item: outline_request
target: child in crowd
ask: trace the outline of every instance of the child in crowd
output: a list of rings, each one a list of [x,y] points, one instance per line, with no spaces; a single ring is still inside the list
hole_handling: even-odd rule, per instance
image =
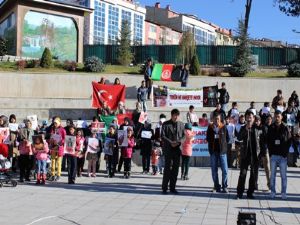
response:
[[[118,163],[118,153],[119,149],[118,144],[118,137],[116,131],[116,129],[114,125],[110,125],[108,132],[108,133],[106,136],[107,138],[115,140],[111,147],[110,145],[112,155],[110,154],[106,154],[105,157],[107,159],[107,163],[108,177],[111,178],[115,176],[117,161]]]
[[[44,133],[40,133],[39,136],[37,136],[35,141],[33,145],[33,151],[35,155],[36,159],[36,173],[37,177],[36,184],[45,184],[47,175],[47,163],[49,148],[48,149],[48,144],[44,138]]]
[[[97,153],[102,151],[102,145],[101,140],[97,138],[97,134],[96,131],[92,130],[91,135],[91,136],[86,138],[85,142],[86,146],[86,159],[88,162],[88,177],[96,177],[96,163],[98,159],[98,155]]]
[[[184,180],[189,180],[188,174],[189,168],[190,157],[192,156],[192,142],[195,135],[194,134],[192,130],[192,124],[190,123],[186,123],[185,126],[185,140],[183,144],[182,153],[182,158],[181,175],[181,179]]]
[[[84,138],[82,129],[78,129],[76,133],[76,142],[77,160],[77,176],[80,177],[81,177],[83,170],[85,159],[84,147],[84,143],[85,139]]]
[[[77,167],[77,155],[76,144],[75,147],[75,152],[65,152],[67,162],[68,176],[68,184],[75,184],[76,175]],[[69,128],[69,136],[75,136],[76,134],[76,129],[74,125],[70,125]],[[72,147],[72,144],[71,145]]]
[[[152,175],[157,175],[159,171],[158,172],[158,167],[159,159],[162,153],[162,150],[160,146],[160,142],[155,142],[151,154],[152,171]]]
[[[135,147],[135,142],[133,133],[133,129],[132,127],[128,127],[127,129],[128,141],[128,146],[126,147],[122,147],[121,149],[122,157],[124,161],[124,178],[128,179],[129,178],[130,178],[131,165],[131,161],[133,150],[134,145]]]

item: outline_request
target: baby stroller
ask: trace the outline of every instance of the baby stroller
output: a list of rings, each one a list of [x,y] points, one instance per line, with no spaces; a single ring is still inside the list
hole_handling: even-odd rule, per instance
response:
[[[17,181],[13,179],[12,178],[10,174],[9,175],[9,171],[11,168],[11,164],[9,160],[2,155],[0,153],[0,187],[3,187],[3,184],[6,183],[6,184],[11,183],[13,187],[16,187],[17,185]]]

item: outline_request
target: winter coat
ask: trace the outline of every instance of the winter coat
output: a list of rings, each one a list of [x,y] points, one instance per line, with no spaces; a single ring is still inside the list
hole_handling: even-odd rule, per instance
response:
[[[34,134],[34,133],[33,129],[29,128],[21,128],[19,132],[18,139],[17,137],[19,144],[19,151],[21,155],[31,155],[33,154],[32,145],[32,137]]]
[[[134,137],[130,137],[132,138],[128,138],[128,147],[122,147],[121,149],[121,153],[123,158],[132,158],[133,150],[133,146],[134,148],[135,142]]]
[[[50,137],[51,137],[52,134],[57,134],[61,136],[61,141],[55,145],[52,142],[50,138],[50,147],[49,147],[51,152],[56,151],[58,152],[58,156],[61,157],[64,155],[64,145],[66,133],[65,129],[61,126],[56,129],[55,130],[54,126],[53,126],[50,131]]]
[[[142,101],[146,101],[148,96],[148,88],[146,87],[139,87],[137,93],[137,99],[139,102]]]
[[[188,156],[192,156],[192,144],[194,143],[192,143],[194,136],[194,132],[191,130],[185,129],[185,141],[183,142],[182,151],[182,155]]]
[[[221,123],[218,127],[218,131],[219,132],[215,133],[214,124],[210,124],[207,130],[207,135],[206,139],[208,143],[208,149],[210,154],[216,153],[225,154],[227,153],[228,144],[229,140],[229,137],[226,126],[225,125]],[[218,135],[218,137],[216,140],[216,135]],[[217,139],[219,143],[216,143],[216,142]],[[217,146],[216,144],[217,144],[219,145]]]

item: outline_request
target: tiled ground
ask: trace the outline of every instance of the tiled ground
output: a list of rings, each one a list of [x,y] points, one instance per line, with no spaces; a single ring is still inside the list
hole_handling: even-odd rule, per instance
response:
[[[274,200],[270,200],[266,191],[257,191],[255,200],[244,199],[240,200],[235,199],[236,194],[235,189],[237,184],[238,170],[231,170],[229,174],[229,182],[230,194],[211,193],[212,182],[209,168],[191,168],[189,181],[178,181],[178,190],[181,195],[161,195],[160,185],[161,187],[162,176],[140,175],[140,168],[135,166],[132,178],[128,180],[122,178],[121,173],[114,179],[106,178],[102,173],[96,178],[81,177],[77,179],[77,185],[67,185],[65,176],[57,183],[52,183],[45,186],[37,186],[33,184],[23,184],[13,188],[6,186],[0,189],[0,225],[46,224],[54,225],[84,224],[88,225],[103,224],[141,225],[146,224],[162,225],[175,224],[231,225],[236,224],[237,215],[239,211],[255,211],[257,218],[257,224],[278,225],[300,224],[300,169],[288,168],[288,200],[284,201],[279,197]],[[264,190],[266,186],[264,172],[260,171],[259,186],[260,190]],[[280,187],[279,177],[277,181],[278,191]]]

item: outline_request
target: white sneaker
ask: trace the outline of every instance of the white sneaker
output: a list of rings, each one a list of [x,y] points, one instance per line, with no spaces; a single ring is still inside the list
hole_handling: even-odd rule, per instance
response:
[[[283,201],[284,200],[287,200],[287,196],[284,192],[281,197]]]
[[[272,199],[274,199],[276,195],[275,193],[271,192],[270,197]]]

